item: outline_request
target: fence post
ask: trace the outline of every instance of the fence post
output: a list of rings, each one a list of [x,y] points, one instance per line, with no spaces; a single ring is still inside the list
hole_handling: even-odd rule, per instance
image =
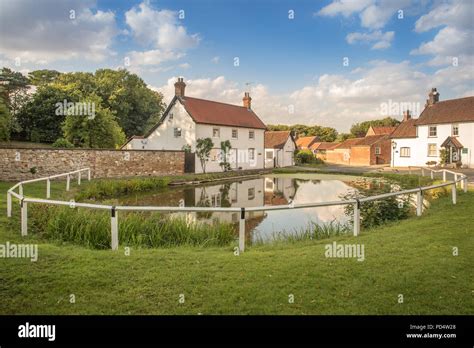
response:
[[[467,176],[465,176],[463,181],[464,183],[463,187],[464,189],[464,193],[467,193],[468,189],[468,187]]]
[[[78,175],[78,185],[81,185],[81,173],[79,170]]]
[[[431,171],[431,179],[434,179],[434,173],[435,172]]]
[[[23,236],[27,236],[27,203],[25,202],[23,197],[20,202],[21,210],[21,235]]]
[[[453,204],[456,204],[457,194],[457,190],[456,192],[457,188],[456,183],[455,181],[452,186],[452,200]]]
[[[457,181],[457,174],[454,174],[454,178],[455,186],[456,188],[458,184]]]
[[[241,209],[241,214],[239,224],[239,250],[240,252],[244,252],[245,250],[245,209],[243,206]]]
[[[446,171],[444,168],[443,173],[443,182],[446,182]]]
[[[424,175],[424,168],[421,168],[421,173],[423,177]]]
[[[19,186],[19,192],[20,196],[23,196],[23,187],[21,183]]]
[[[91,171],[89,167],[88,169],[88,181],[92,180],[91,179]]]
[[[11,193],[9,192],[7,192],[7,217],[11,217],[12,215],[12,200]]]
[[[360,232],[360,201],[357,199],[356,198],[356,203],[354,203],[353,210],[354,210],[353,215],[353,221],[354,219],[353,226],[353,232],[354,236],[358,236]]]
[[[118,236],[118,221],[117,212],[115,206],[113,206],[111,210],[111,246],[112,250],[118,250],[118,243],[119,245]]]
[[[65,177],[67,177],[66,187],[66,191],[69,191],[70,189],[70,176],[69,174]]]
[[[417,194],[417,207],[416,205],[417,216],[421,216],[423,211],[423,198],[422,189],[420,188]]]
[[[48,177],[47,181],[46,198],[49,199],[51,195],[51,189],[50,180]]]

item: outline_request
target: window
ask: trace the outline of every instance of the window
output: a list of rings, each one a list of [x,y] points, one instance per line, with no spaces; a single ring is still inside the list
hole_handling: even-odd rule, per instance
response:
[[[181,128],[174,128],[174,137],[176,138],[180,138],[181,136]]]
[[[249,188],[248,191],[248,200],[253,200],[255,197],[255,188]]]
[[[400,150],[400,157],[410,157],[410,148],[408,147],[401,147]]]
[[[452,127],[452,136],[459,136],[459,126],[457,124],[453,124]]]
[[[233,139],[237,139],[238,137],[238,130],[236,129],[232,129],[232,137]]]
[[[429,137],[436,137],[437,135],[437,126],[429,126]]]
[[[249,160],[251,161],[255,160],[255,149],[253,148],[249,148]]]
[[[266,159],[268,160],[272,160],[273,158],[273,150],[269,150],[271,151],[266,151]]]
[[[213,128],[213,137],[217,138],[220,137],[220,129],[218,128]]]
[[[250,132],[249,130],[249,139],[255,139],[255,133],[252,129]]]
[[[174,116],[172,112],[171,114],[170,112],[168,120],[171,122],[172,121]]]
[[[274,184],[272,180],[269,180],[265,182],[265,188],[268,190],[273,190],[274,186]]]
[[[219,159],[221,150],[219,149],[211,149],[210,156],[210,160],[213,162],[217,162]]]
[[[436,144],[428,144],[428,157],[436,157],[437,155],[437,151]]]
[[[376,155],[380,155],[381,153],[381,149],[378,145],[376,148],[375,146],[375,153]]]
[[[220,193],[216,193],[218,194],[212,194],[211,197],[211,203],[213,207],[220,207],[221,205],[221,197]]]

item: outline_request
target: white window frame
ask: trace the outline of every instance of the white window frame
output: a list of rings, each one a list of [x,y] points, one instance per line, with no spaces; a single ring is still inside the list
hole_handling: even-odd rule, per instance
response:
[[[436,138],[437,136],[437,126],[428,126],[428,137],[432,138]],[[434,130],[434,135],[431,134],[432,127]]]
[[[436,157],[438,156],[437,151],[437,144],[435,143],[428,143],[427,153],[427,157]],[[430,147],[433,146],[435,147],[435,153],[434,155],[430,155]]]
[[[174,130],[174,138],[181,138],[182,136],[182,129],[179,127],[175,127]],[[179,132],[179,135],[177,135],[177,132]]]
[[[411,157],[411,148],[409,147],[401,147],[400,150],[400,157],[408,158]],[[408,154],[406,155],[404,155],[402,150],[403,150],[406,149]]]
[[[453,124],[452,127],[452,136],[459,136],[459,124]],[[454,129],[455,130],[456,128],[456,135],[455,133]]]
[[[232,139],[238,139],[238,129],[235,128],[231,130],[231,135]],[[235,138],[234,135],[234,130],[235,132]]]
[[[252,188],[248,188],[248,200],[252,200],[255,199],[255,187],[250,187]]]
[[[376,146],[375,149],[375,155],[381,155],[381,148],[380,146]]]
[[[266,150],[265,153],[265,159],[268,160],[273,160],[274,156],[274,151],[272,150]],[[268,158],[268,154],[272,155],[271,156],[271,158]]]
[[[215,138],[220,138],[220,128],[218,127],[213,127],[212,132],[212,137]],[[217,136],[215,136],[215,130],[217,130]]]
[[[255,148],[250,148],[249,147],[248,152],[249,161],[251,161],[255,160]]]
[[[254,140],[255,138],[255,131],[253,130],[249,130],[249,139]]]

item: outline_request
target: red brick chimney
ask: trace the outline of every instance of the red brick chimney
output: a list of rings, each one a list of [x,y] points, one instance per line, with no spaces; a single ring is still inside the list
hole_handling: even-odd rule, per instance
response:
[[[249,92],[245,92],[243,100],[243,106],[248,109],[250,110],[251,108],[251,102],[252,98],[250,97]]]
[[[186,84],[184,83],[184,79],[181,77],[180,76],[175,84],[174,83],[175,89],[175,95],[178,97],[184,97],[185,95],[185,90]]]
[[[437,92],[437,88],[432,88],[430,93],[429,94],[429,99],[427,99],[425,107],[427,106],[431,106],[438,102],[439,100],[439,93]]]
[[[407,120],[411,119],[411,115],[409,110],[407,110],[403,112],[403,121],[409,121]]]

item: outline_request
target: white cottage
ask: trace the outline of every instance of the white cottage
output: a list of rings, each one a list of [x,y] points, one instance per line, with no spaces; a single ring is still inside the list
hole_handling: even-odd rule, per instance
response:
[[[411,118],[409,112],[405,112],[404,119],[391,136],[392,140],[392,166],[398,167],[415,166],[426,166],[428,162],[440,163],[440,149],[446,149],[448,156],[448,164],[453,164],[459,163],[464,167],[474,168],[474,97],[468,97],[443,101],[439,102],[439,94],[434,87],[429,95],[425,108],[418,119]]]
[[[229,140],[231,144],[231,148],[228,159],[232,169],[264,169],[264,135],[266,126],[251,109],[251,98],[248,92],[245,93],[242,106],[228,104],[207,100],[189,97],[184,94],[186,85],[182,77],[175,84],[175,95],[158,123],[146,134],[142,137],[133,136],[121,148],[126,149],[180,150],[189,147],[191,152],[195,152],[197,139],[210,137],[214,145],[210,158],[206,165],[206,172],[215,172],[222,171],[220,164],[222,160],[221,151],[221,142]],[[199,173],[203,172],[199,159],[195,154],[194,164],[194,172]]]
[[[294,153],[296,149],[296,144],[294,139],[290,131],[266,131],[265,134],[265,168],[281,167],[294,166]]]

